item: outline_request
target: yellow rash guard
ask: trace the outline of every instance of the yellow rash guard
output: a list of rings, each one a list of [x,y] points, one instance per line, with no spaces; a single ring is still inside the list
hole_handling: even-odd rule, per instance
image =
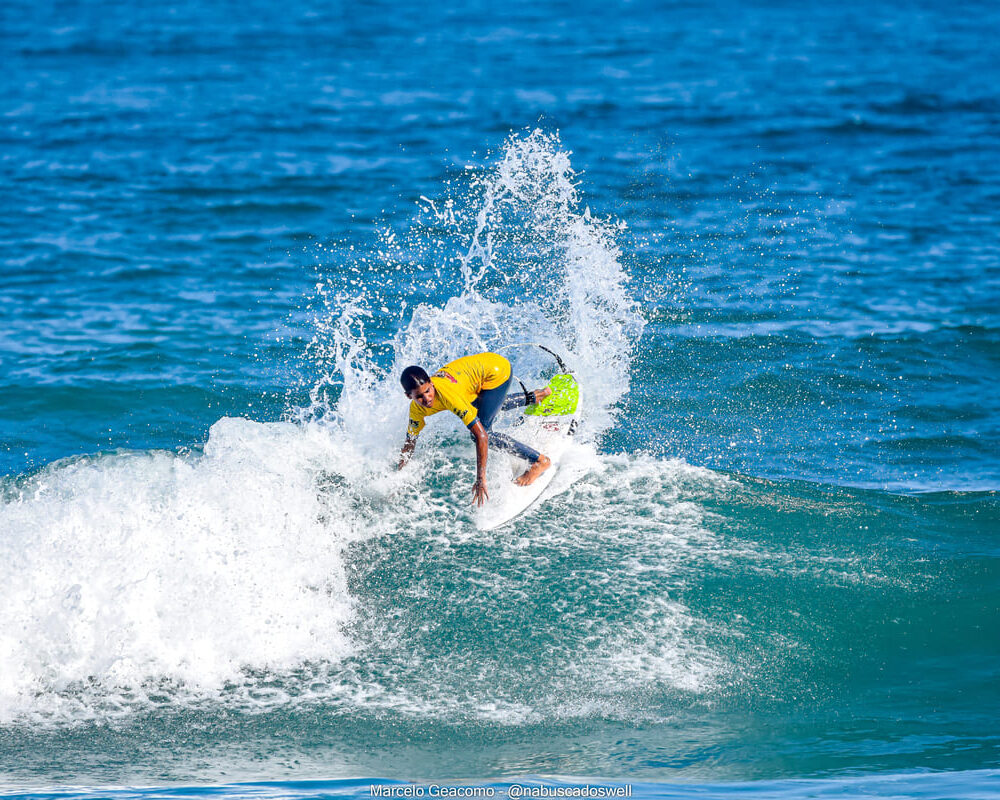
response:
[[[511,365],[507,359],[495,353],[488,352],[463,357],[448,363],[430,378],[435,388],[435,398],[431,407],[426,408],[411,400],[407,433],[408,437],[416,437],[424,427],[426,417],[445,410],[451,411],[469,428],[477,419],[477,409],[471,405],[482,391],[496,388],[504,384],[511,377]]]

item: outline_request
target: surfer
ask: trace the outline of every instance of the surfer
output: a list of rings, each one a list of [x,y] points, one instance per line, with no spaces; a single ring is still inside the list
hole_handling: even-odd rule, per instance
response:
[[[529,461],[530,467],[515,480],[518,485],[529,486],[552,464],[548,457],[502,433],[489,432],[498,411],[536,404],[549,396],[552,390],[547,387],[508,398],[507,393],[513,378],[510,362],[498,354],[486,352],[460,358],[445,365],[431,377],[419,366],[406,367],[400,378],[405,395],[411,400],[407,433],[398,467],[402,468],[410,459],[426,417],[444,410],[450,411],[460,418],[469,430],[476,444],[477,464],[477,478],[473,488],[473,502],[482,505],[488,497],[485,478],[488,445]]]

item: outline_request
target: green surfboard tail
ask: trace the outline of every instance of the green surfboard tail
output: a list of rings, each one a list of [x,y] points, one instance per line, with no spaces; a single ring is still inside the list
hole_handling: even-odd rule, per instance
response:
[[[580,388],[576,379],[570,374],[555,374],[547,385],[552,389],[552,394],[539,404],[529,406],[525,408],[524,414],[528,416],[565,416],[574,414],[577,410],[580,394]]]

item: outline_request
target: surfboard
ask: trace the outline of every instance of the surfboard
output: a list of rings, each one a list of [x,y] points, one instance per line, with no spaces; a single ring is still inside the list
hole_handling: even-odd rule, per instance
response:
[[[563,370],[552,377],[548,384],[554,392],[541,403],[527,408],[506,431],[512,436],[549,457],[553,463],[531,486],[521,487],[514,483],[514,478],[522,473],[528,466],[527,462],[510,455],[491,450],[490,458],[499,461],[507,460],[501,471],[501,479],[490,486],[490,499],[475,514],[476,527],[482,530],[493,530],[510,522],[525,512],[539,501],[554,479],[579,423],[582,407],[582,396],[579,383],[574,375],[567,370],[562,359],[552,353]]]

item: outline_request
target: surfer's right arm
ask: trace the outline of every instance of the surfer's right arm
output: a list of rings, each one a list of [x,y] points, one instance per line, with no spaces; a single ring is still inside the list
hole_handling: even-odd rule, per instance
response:
[[[400,458],[397,469],[402,469],[408,462],[415,448],[417,437],[408,433],[404,444],[402,448]]]
[[[415,403],[411,403],[410,414],[407,427],[406,440],[402,448],[400,458],[397,469],[401,469],[406,465],[413,453],[418,436],[425,424],[423,415]]]

